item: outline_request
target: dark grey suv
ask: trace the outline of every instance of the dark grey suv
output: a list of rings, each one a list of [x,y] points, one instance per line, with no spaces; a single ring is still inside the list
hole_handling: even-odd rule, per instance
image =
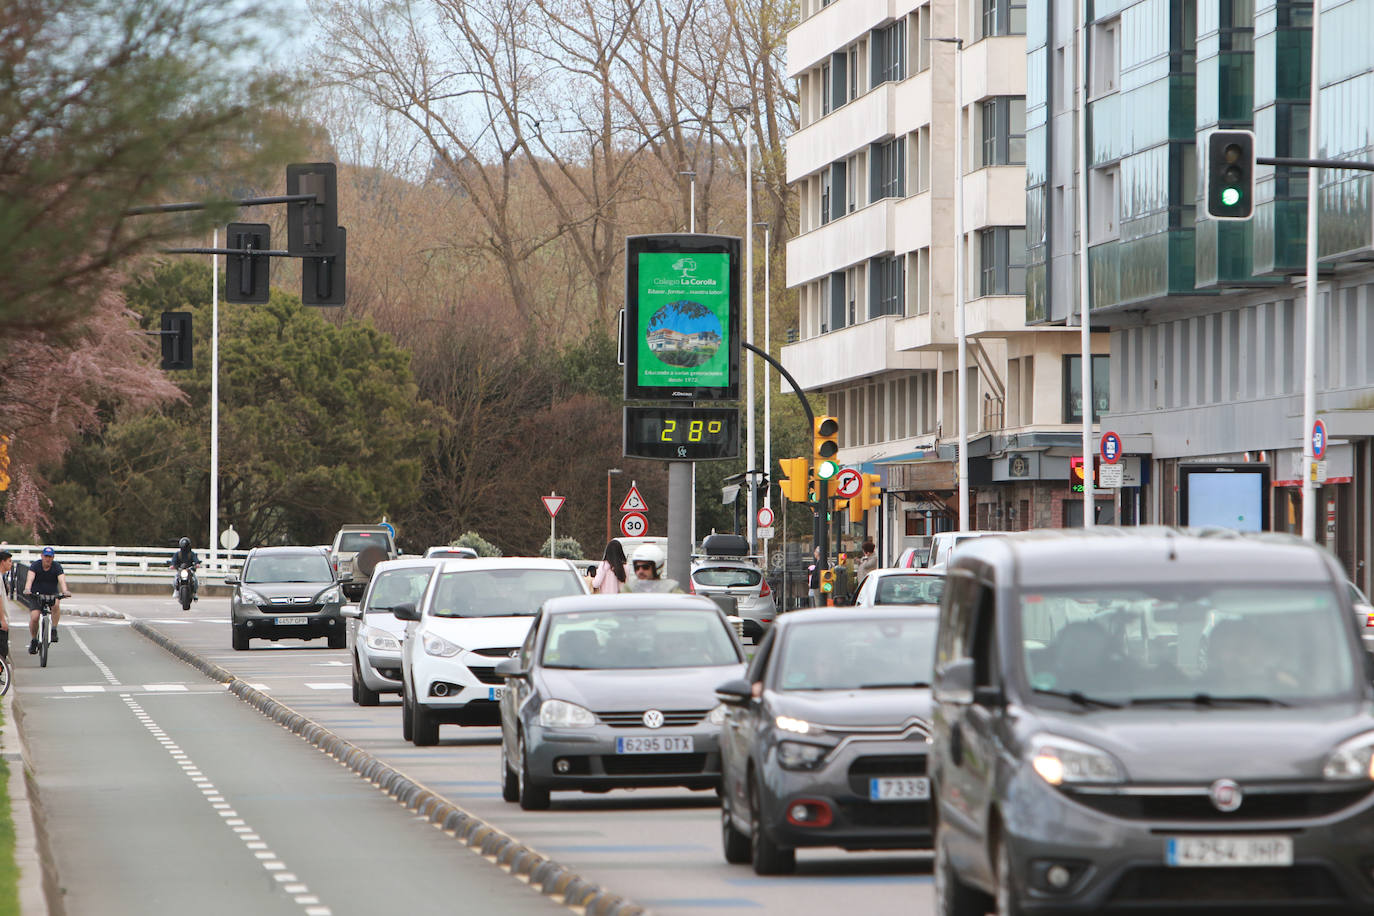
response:
[[[937,648],[932,778],[937,807],[935,891],[942,916],[979,916],[992,906],[1000,914],[1219,909],[1240,913],[1374,912],[1374,697],[1343,574],[1327,551],[1286,536],[1155,529],[1030,533],[965,544],[949,567]]]
[[[234,650],[247,650],[251,638],[278,640],[282,638],[312,639],[325,636],[331,649],[345,648],[347,636],[341,611],[344,599],[324,551],[316,547],[283,547],[255,547],[246,557],[240,575],[225,576],[225,584],[234,587],[230,601],[232,642]]]

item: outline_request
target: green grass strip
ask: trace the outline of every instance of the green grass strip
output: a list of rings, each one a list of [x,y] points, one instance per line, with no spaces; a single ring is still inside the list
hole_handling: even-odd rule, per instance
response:
[[[15,858],[16,844],[15,829],[9,794],[7,789],[10,776],[10,768],[4,759],[0,757],[0,916],[11,916],[20,912],[18,893],[19,870]],[[3,712],[0,712],[0,725],[4,724]]]

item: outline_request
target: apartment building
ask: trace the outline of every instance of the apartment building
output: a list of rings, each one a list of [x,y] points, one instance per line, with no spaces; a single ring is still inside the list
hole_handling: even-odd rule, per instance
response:
[[[1261,156],[1307,156],[1313,3],[1290,0],[1094,0],[1087,26],[1087,234],[1091,324],[1110,329],[1110,407],[1103,422],[1122,435],[1126,452],[1141,463],[1140,515],[1144,521],[1301,530],[1307,169],[1260,166],[1254,219],[1232,223],[1207,218],[1203,150],[1216,129],[1251,129]],[[1369,588],[1374,501],[1370,499],[1374,427],[1374,206],[1368,172],[1324,170],[1319,174],[1318,416],[1325,421],[1330,442],[1317,489],[1318,538],[1338,555],[1357,584]],[[1027,196],[1028,216],[1027,308],[1030,321],[1062,327],[1075,310],[1075,8],[1058,0],[1028,0]],[[1323,157],[1374,160],[1374,0],[1322,0],[1318,131]]]
[[[799,195],[800,233],[787,244],[787,283],[799,297],[798,341],[783,349],[783,362],[806,389],[826,394],[830,412],[841,421],[841,463],[883,474],[886,497],[882,515],[873,511],[852,537],[880,534],[887,559],[932,533],[957,526],[956,269],[963,272],[972,528],[1007,529],[1082,524],[1082,497],[1073,493],[1069,458],[1082,450],[1077,375],[1080,332],[1047,322],[1028,323],[1026,213],[1026,0],[803,0],[801,21],[788,37],[788,62],[800,99],[801,126],[788,143],[788,177]],[[963,264],[956,266],[956,200],[962,196]],[[1106,407],[1106,390],[1095,391],[1094,411]],[[1105,334],[1093,345],[1106,354]],[[963,152],[956,164],[956,131]]]

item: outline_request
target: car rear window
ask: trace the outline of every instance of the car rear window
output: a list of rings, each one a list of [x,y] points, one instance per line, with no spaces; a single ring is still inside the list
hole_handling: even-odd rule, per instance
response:
[[[388,539],[386,535],[374,532],[349,532],[341,535],[338,550],[344,552],[360,552],[367,547],[375,545],[386,549],[388,545]]]
[[[758,586],[762,580],[762,576],[759,570],[742,567],[701,567],[692,574],[693,581],[699,586],[714,587],[749,587]]]
[[[787,634],[778,663],[778,687],[784,690],[849,690],[928,686],[933,672],[937,621],[931,617],[923,619],[899,619],[831,621],[795,624]]]
[[[742,662],[726,624],[715,611],[676,609],[668,610],[624,610],[559,614],[550,621],[542,662],[547,667],[587,669],[639,669],[733,665]]]
[[[429,612],[434,617],[461,617],[533,616],[547,599],[557,597],[585,594],[578,576],[570,569],[502,567],[440,573]]]
[[[390,570],[382,573],[373,580],[364,611],[366,613],[390,613],[395,606],[407,603],[419,604],[432,572],[431,567],[414,567]]]
[[[944,590],[945,579],[941,576],[929,575],[889,575],[878,580],[874,603],[880,605],[939,604]]]

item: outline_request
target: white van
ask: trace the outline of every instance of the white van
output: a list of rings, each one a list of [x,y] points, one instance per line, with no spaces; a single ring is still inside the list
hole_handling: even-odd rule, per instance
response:
[[[944,566],[948,561],[955,547],[960,543],[971,539],[989,536],[1003,536],[1009,532],[993,531],[952,531],[933,534],[927,558],[926,567]]]

